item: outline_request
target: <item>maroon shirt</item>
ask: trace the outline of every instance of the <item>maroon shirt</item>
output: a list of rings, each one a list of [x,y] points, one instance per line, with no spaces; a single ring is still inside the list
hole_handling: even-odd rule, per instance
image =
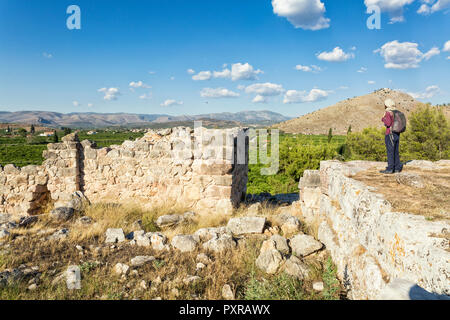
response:
[[[390,128],[394,123],[394,117],[392,112],[386,111],[386,112],[383,118],[382,117],[382,121],[387,128],[386,131],[386,135],[389,135],[391,132],[391,128]]]

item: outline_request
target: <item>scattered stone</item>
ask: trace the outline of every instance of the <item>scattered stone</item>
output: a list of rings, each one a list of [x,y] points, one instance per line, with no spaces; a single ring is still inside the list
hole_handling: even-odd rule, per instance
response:
[[[81,289],[81,274],[80,269],[78,266],[72,265],[74,266],[69,266],[66,272],[66,284],[68,289],[71,290],[77,290]]]
[[[125,241],[125,237],[122,229],[115,229],[111,228],[106,230],[106,238],[105,242],[108,243],[119,243]]]
[[[115,274],[119,276],[126,275],[128,274],[129,270],[130,267],[128,265],[120,263],[117,263],[114,268],[113,271]]]
[[[65,228],[60,230],[59,230],[54,233],[48,237],[48,240],[57,240],[57,241],[65,239],[68,237],[69,231],[69,230]]]
[[[4,214],[0,213],[0,224],[5,224],[3,223],[11,222],[12,220],[12,216],[9,214]]]
[[[139,267],[151,261],[153,261],[156,259],[152,256],[137,256],[131,259],[131,265],[134,267]]]
[[[288,255],[290,252],[290,248],[286,239],[283,237],[279,235],[274,235],[269,239],[275,242],[275,248],[283,254]]]
[[[203,244],[203,248],[206,250],[217,252],[222,252],[226,250],[230,250],[235,248],[237,245],[235,241],[232,236],[225,234],[223,235],[222,235],[218,238],[214,238],[208,241]]]
[[[60,207],[55,209],[50,212],[50,216],[54,219],[60,221],[66,221],[70,219],[74,214],[74,209],[69,207]]]
[[[282,231],[284,235],[288,235],[298,233],[301,229],[301,224],[300,220],[297,217],[291,216],[281,225],[281,231]]]
[[[125,238],[128,240],[135,240],[140,236],[144,236],[145,232],[144,230],[139,230],[137,231],[133,231],[128,234],[127,234]]]
[[[87,199],[81,191],[75,191],[71,196],[72,199],[71,199],[67,205],[68,208],[72,208],[75,211],[81,212],[86,206],[90,204],[89,200]]]
[[[227,227],[234,235],[257,234],[262,234],[263,232],[266,221],[266,218],[262,217],[242,217],[240,218],[233,218],[228,221]]]
[[[147,288],[147,284],[145,280],[141,280],[143,281],[140,281],[139,286],[141,289],[146,290]]]
[[[145,234],[144,235],[144,231],[137,231],[139,232],[134,232],[133,236],[133,240],[137,242],[136,243],[138,246],[149,247],[151,244],[150,238]]]
[[[306,264],[305,264],[298,258],[294,256],[291,256],[286,262],[283,269],[285,273],[298,279],[301,280],[305,279],[309,274],[309,269]]]
[[[313,290],[320,292],[322,292],[324,289],[324,283],[320,281],[318,282],[314,282],[313,285]]]
[[[260,214],[262,210],[262,206],[261,203],[254,203],[256,204],[252,204],[247,210],[247,214],[249,215],[253,215],[255,216]]]
[[[185,285],[189,285],[195,283],[195,282],[200,280],[201,278],[198,276],[188,276],[182,280]]]
[[[196,260],[196,261],[204,264],[207,265],[213,262],[212,261],[205,253],[201,253],[197,255]]]
[[[206,266],[206,265],[200,262],[198,264],[197,262],[196,269],[198,271],[199,271],[205,268]]]
[[[323,244],[316,240],[311,236],[303,234],[299,234],[291,238],[289,243],[292,250],[293,254],[299,257],[305,257],[323,248]]]
[[[76,245],[76,249],[79,251],[83,251],[83,247],[79,245]]]
[[[227,234],[231,235],[231,231],[225,227],[219,227],[215,228],[203,228],[198,230],[193,234],[198,237],[200,241],[205,242],[210,240],[214,238],[217,238],[225,234]]]
[[[182,252],[190,252],[196,249],[197,245],[197,241],[195,239],[192,235],[177,235],[172,239],[171,244],[173,247],[181,251]]]
[[[416,174],[403,172],[395,174],[395,176],[397,183],[409,186],[415,188],[424,188],[424,182],[423,178]]]
[[[165,250],[169,247],[166,245],[167,241],[167,237],[164,234],[157,232],[153,233],[146,234],[147,238],[148,237],[150,236],[150,242],[153,249],[158,251]]]
[[[222,298],[226,300],[234,300],[235,298],[234,292],[232,290],[230,285],[226,284],[222,287]]]
[[[184,217],[182,215],[174,214],[172,215],[165,215],[158,217],[158,219],[156,221],[156,225],[161,228],[166,228],[173,227],[179,224],[184,221]]]
[[[275,249],[271,249],[269,250],[261,251],[261,252],[257,259],[256,260],[256,266],[260,269],[269,274],[275,274],[280,266],[283,260],[281,253],[277,250]]]
[[[30,291],[33,291],[37,289],[37,285],[34,283],[35,284],[31,284],[30,287],[29,285],[27,289]]]
[[[91,217],[87,216],[84,216],[80,218],[77,221],[77,223],[84,225],[88,225],[92,223],[93,221]]]
[[[4,229],[0,229],[0,239],[2,239],[7,237],[11,234],[10,233],[8,230]]]
[[[38,221],[38,217],[36,216],[28,216],[26,217],[22,217],[19,222],[19,227],[23,227],[24,228],[29,226],[37,222]]]

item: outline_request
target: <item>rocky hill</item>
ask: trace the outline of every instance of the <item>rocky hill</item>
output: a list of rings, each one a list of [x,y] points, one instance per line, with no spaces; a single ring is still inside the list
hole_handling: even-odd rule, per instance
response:
[[[273,126],[288,133],[315,134],[327,134],[329,129],[332,128],[334,134],[342,135],[346,134],[350,125],[353,132],[357,132],[369,127],[382,127],[381,119],[384,113],[384,101],[388,98],[393,99],[397,104],[397,108],[407,116],[423,104],[405,93],[388,89],[381,89],[370,94],[345,100],[334,105],[294,119],[275,125]],[[446,115],[450,118],[450,107],[443,107]]]

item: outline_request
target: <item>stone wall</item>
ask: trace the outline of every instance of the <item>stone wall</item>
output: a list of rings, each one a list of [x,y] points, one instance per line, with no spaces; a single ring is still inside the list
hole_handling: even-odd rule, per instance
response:
[[[385,163],[364,162],[360,161],[345,163],[334,161],[323,161],[319,171],[307,171],[299,184],[302,213],[306,221],[318,225],[318,238],[325,244],[338,268],[338,275],[348,290],[351,299],[377,299],[389,283],[397,278],[413,281],[430,292],[450,295],[450,265],[449,236],[450,224],[448,220],[440,221],[428,221],[422,216],[399,212],[393,212],[391,205],[380,195],[364,184],[350,177],[358,172],[373,167],[384,169]]]
[[[183,127],[149,132],[142,138],[135,141],[126,141],[122,144],[99,149],[90,141],[79,142],[75,134],[64,137],[62,143],[50,144],[44,154],[45,160],[43,166],[48,174],[48,189],[57,206],[62,206],[70,200],[73,193],[79,189],[92,202],[137,203],[150,206],[166,203],[177,204],[195,209],[199,212],[216,211],[225,214],[231,214],[233,207],[238,205],[246,193],[248,166],[248,138],[244,129],[213,130],[202,128],[193,129]]]
[[[47,179],[47,175],[41,166],[27,166],[22,168],[18,168],[10,164],[2,168],[0,165],[0,212],[8,213],[16,215],[25,216],[29,214],[34,214],[39,212],[40,208],[46,204],[48,199]]]

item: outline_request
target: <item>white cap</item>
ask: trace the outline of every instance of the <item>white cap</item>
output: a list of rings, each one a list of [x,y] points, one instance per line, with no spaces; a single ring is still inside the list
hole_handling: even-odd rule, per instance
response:
[[[395,102],[391,99],[386,99],[384,103],[386,107],[390,108],[395,107]]]

